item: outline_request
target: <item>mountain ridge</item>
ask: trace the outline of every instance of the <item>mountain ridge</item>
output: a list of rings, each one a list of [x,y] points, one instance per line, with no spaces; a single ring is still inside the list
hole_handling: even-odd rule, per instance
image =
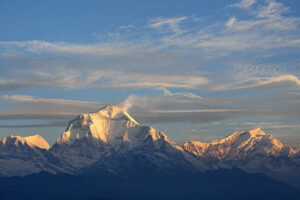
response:
[[[261,149],[261,153],[264,153],[276,155],[284,148],[284,145],[272,135],[264,133],[260,128],[256,128],[246,131],[236,132],[228,136],[221,139],[210,142],[191,141],[183,144],[185,150],[193,153],[198,156],[208,156],[210,155],[204,155],[206,151],[218,149],[221,154],[219,157],[212,155],[210,156],[218,159],[222,159],[226,156],[235,156],[227,154],[233,153],[237,154],[242,151],[246,151],[253,150],[256,144],[260,142],[264,143],[264,149]],[[232,151],[232,147],[235,147],[234,152],[229,152]]]
[[[149,126],[144,126],[135,121],[126,111],[116,106],[106,106],[93,113],[80,115],[71,121],[66,129],[51,148],[47,147],[46,142],[41,136],[33,136],[24,138],[15,136],[9,137],[0,140],[0,168],[2,172],[0,176],[21,176],[42,171],[47,171],[51,173],[64,173],[78,175],[106,174],[110,173],[121,176],[136,173],[145,174],[145,168],[152,174],[172,174],[198,172],[203,172],[207,170],[212,170],[237,167],[251,173],[263,172],[269,176],[282,180],[289,183],[290,179],[280,178],[280,173],[285,173],[289,177],[300,177],[300,160],[299,149],[288,147],[284,145],[271,134],[266,134],[259,128],[246,131],[240,131],[218,140],[210,142],[191,141],[180,146],[170,140],[164,133]],[[7,138],[14,138],[22,146],[14,145],[7,148]],[[297,180],[292,183],[300,188],[300,184]],[[10,170],[14,164],[18,170]],[[22,156],[22,152],[27,152],[26,157]]]
[[[11,145],[9,144],[19,145],[17,144],[25,145],[25,144],[29,146],[44,149],[50,149],[50,147],[46,140],[43,137],[39,135],[35,135],[23,137],[11,135],[7,137],[5,137],[0,139],[0,145]]]

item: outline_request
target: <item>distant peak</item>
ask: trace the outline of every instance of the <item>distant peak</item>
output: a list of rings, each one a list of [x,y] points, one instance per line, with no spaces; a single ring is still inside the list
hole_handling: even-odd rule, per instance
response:
[[[14,136],[13,135],[11,136],[5,137],[1,139],[0,140],[0,144],[6,145],[4,144],[9,144],[13,143],[16,144],[20,143],[24,145],[25,144],[29,145],[28,146],[41,148],[42,149],[49,149],[50,147],[46,140],[41,136],[40,135],[26,136],[28,137]]]
[[[234,139],[235,141],[235,138],[245,136],[247,135],[247,137],[252,138],[254,138],[260,136],[266,135],[265,131],[264,133],[260,128],[256,128],[252,129],[243,131],[238,131],[220,140],[221,141],[229,140]]]
[[[209,142],[194,141],[190,141],[190,144],[204,145],[215,144],[223,143],[227,141],[231,141],[235,140],[239,137],[247,136],[247,138],[255,138],[255,137],[267,135],[264,131],[261,130],[261,128],[254,128],[256,129],[252,129],[245,131],[239,131],[235,132],[232,134],[223,138]]]

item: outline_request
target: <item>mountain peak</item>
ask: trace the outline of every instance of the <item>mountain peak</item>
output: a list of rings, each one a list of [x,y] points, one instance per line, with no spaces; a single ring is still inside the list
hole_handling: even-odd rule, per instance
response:
[[[103,116],[111,119],[123,117],[127,118],[131,121],[138,125],[140,124],[134,120],[125,110],[125,109],[119,107],[114,105],[106,105],[98,110],[97,112],[91,114],[95,114]]]
[[[126,139],[128,133],[128,129],[134,127],[139,126],[139,123],[134,120],[125,110],[119,107],[110,105],[109,106],[105,106],[93,113],[80,115],[69,123],[67,130],[57,139],[57,143],[73,144],[75,140],[83,138],[89,138],[93,140],[100,140],[106,143],[110,143],[115,141],[117,139]]]
[[[16,145],[22,144],[23,145],[27,144],[28,146],[33,147],[37,147],[43,149],[49,149],[50,147],[46,140],[41,136],[39,135],[34,135],[32,136],[23,137],[17,136],[11,136],[5,137],[1,139],[0,140],[0,144],[5,145],[13,144]]]
[[[253,129],[246,131],[249,133],[251,137],[254,137],[262,135],[266,135],[266,133],[265,132],[260,129],[262,128],[257,128]]]
[[[141,148],[152,150],[162,148],[160,147],[168,146],[167,143],[171,145],[171,143],[167,137],[163,132],[158,131],[151,127],[139,125],[125,110],[116,106],[106,106],[93,113],[80,115],[70,122],[67,129],[57,140],[56,144],[51,148],[51,152],[55,155],[66,161],[68,163],[79,168],[91,164],[101,158],[116,152],[126,152],[130,150]]]
[[[234,133],[222,139],[227,139],[234,138],[240,136],[246,135],[250,137],[251,138],[259,136],[266,135],[266,133],[265,132],[260,129],[262,128],[255,128],[253,129],[241,131],[237,131]]]
[[[107,105],[103,107],[102,107],[97,111],[95,113],[103,115],[108,117],[112,117],[112,118],[119,114],[123,113],[124,110],[121,108],[117,106],[113,105]]]
[[[278,155],[282,152],[284,145],[272,135],[264,133],[259,127],[254,129],[245,131],[239,131],[219,140],[214,141],[206,143],[198,142],[192,141],[194,142],[189,142],[184,144],[184,148],[185,150],[194,154],[198,156],[211,157],[221,159],[235,159],[239,154],[244,156],[257,154],[266,155]]]

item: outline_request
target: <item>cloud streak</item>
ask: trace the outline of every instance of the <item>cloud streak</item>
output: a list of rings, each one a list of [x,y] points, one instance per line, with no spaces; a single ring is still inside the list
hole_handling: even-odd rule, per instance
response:
[[[160,87],[156,89],[161,90],[162,90],[165,95],[168,96],[179,96],[195,99],[199,99],[199,100],[203,98],[193,93],[187,92],[173,92],[173,93],[167,89],[163,87]]]
[[[300,86],[300,82],[299,78],[293,75],[289,74],[286,75],[285,75],[274,77],[260,77],[262,78],[257,77],[248,79],[249,80],[244,80],[240,82],[233,83],[226,85],[222,85],[211,88],[209,89],[216,90],[235,90],[251,88],[269,88],[288,87],[296,87]]]
[[[35,119],[40,120],[38,119],[52,120],[57,119],[70,120],[79,114],[89,112],[93,112],[105,105],[104,103],[92,102],[71,100],[59,99],[49,99],[37,97],[30,96],[14,95],[8,96],[10,95],[2,95],[0,98],[0,102],[11,105],[14,104],[14,109],[0,110],[0,120],[28,120]]]
[[[0,96],[0,101],[3,101],[13,103],[30,103],[34,104],[39,103],[46,104],[65,105],[70,105],[85,106],[89,106],[94,107],[99,105],[100,103],[95,102],[79,101],[70,100],[60,99],[47,99],[36,97],[31,96],[13,95],[11,96],[7,95],[4,95]]]
[[[249,9],[254,3],[255,5],[256,0],[243,0],[238,3],[231,5],[231,7],[237,7],[245,9]]]
[[[0,128],[7,129],[9,129],[14,128],[12,129],[18,128],[22,128],[20,129],[27,128],[36,128],[53,127],[66,127],[68,123],[65,121],[55,121],[53,122],[44,123],[28,124],[12,125],[0,125]]]
[[[95,56],[112,57],[117,56],[126,55],[128,51],[133,52],[136,48],[129,43],[110,43],[88,44],[71,44],[60,42],[53,43],[51,42],[35,40],[28,41],[18,42],[14,41],[10,42],[3,42],[5,41],[0,42],[0,48],[19,48],[34,53],[46,52],[52,53],[50,52],[62,53],[87,56],[91,56],[91,55]]]
[[[188,18],[187,16],[182,16],[184,17],[172,18],[157,18],[150,21],[153,22],[145,27],[147,27],[156,29],[160,29],[160,31],[163,27],[167,26],[168,29],[172,32],[176,34],[180,34],[184,32],[180,27],[180,23]]]

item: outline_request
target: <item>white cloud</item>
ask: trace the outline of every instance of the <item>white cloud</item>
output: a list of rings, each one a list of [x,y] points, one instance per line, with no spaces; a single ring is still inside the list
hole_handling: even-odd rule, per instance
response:
[[[235,24],[236,20],[235,16],[234,18],[233,16],[232,18],[230,18],[226,24],[227,27],[231,27]]]

